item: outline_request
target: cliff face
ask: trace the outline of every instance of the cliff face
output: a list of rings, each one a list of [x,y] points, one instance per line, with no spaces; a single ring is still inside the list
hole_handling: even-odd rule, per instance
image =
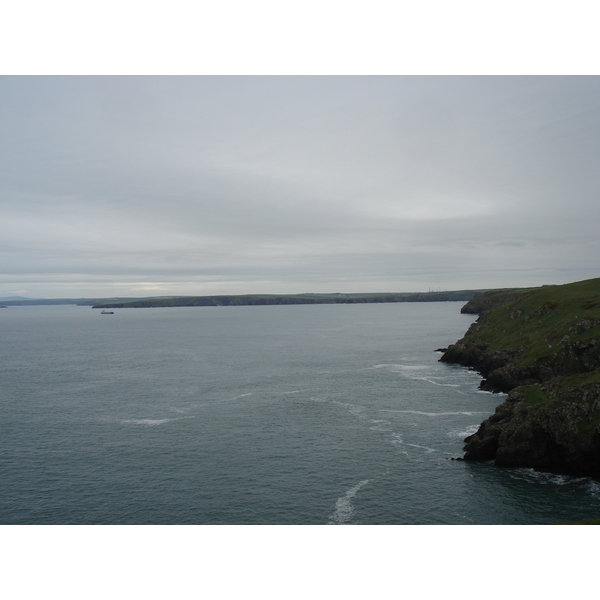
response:
[[[465,439],[465,460],[495,460],[496,464],[504,466],[526,466],[538,469],[600,477],[600,279],[561,286],[554,286],[523,293],[513,300],[484,311],[462,339],[448,348],[440,360],[472,367],[481,373],[484,378],[480,387],[490,391],[509,393],[506,401],[497,407],[495,414],[482,423],[477,433]]]
[[[600,479],[600,383],[589,383],[578,386],[575,380],[566,388],[556,379],[550,384],[517,387],[510,392],[505,402],[498,406],[494,414],[483,422],[477,432],[465,439],[465,460],[486,460],[495,459],[496,465],[511,467],[531,467],[535,469],[581,475],[590,475]]]
[[[484,342],[477,338],[478,325],[486,325],[475,323],[464,338],[447,349],[440,360],[472,367],[484,377],[479,387],[483,390],[506,393],[518,386],[547,382],[557,376],[588,372],[600,368],[600,344],[597,338],[583,339],[579,336],[569,334],[581,330],[594,329],[593,333],[597,335],[599,331],[600,320],[583,318],[575,323],[556,345],[546,344],[547,348],[553,351],[538,357],[534,360],[528,360],[531,351],[525,345],[496,349],[488,343]]]
[[[480,314],[501,305],[517,299],[523,292],[532,290],[537,288],[525,288],[523,289],[489,290],[480,295],[469,300],[461,309],[461,313],[466,314]]]

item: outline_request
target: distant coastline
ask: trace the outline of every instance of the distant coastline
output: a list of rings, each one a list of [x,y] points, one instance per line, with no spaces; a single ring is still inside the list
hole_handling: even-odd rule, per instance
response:
[[[5,306],[69,305],[90,306],[95,309],[124,308],[187,307],[202,306],[247,306],[270,305],[383,303],[426,302],[438,302],[457,301],[468,302],[467,307],[480,305],[470,303],[480,297],[485,306],[488,296],[501,293],[506,294],[519,294],[523,289],[479,289],[473,290],[385,293],[314,293],[292,294],[256,294],[234,295],[136,297],[84,298],[30,298],[0,299]],[[462,312],[473,312],[464,308]]]
[[[202,296],[165,297],[116,302],[105,302],[94,304],[91,308],[133,308],[166,307],[219,306],[289,305],[296,304],[331,304],[376,303],[423,302],[470,300],[478,295],[483,294],[485,290],[463,290],[459,291],[416,293],[386,293],[346,294],[336,293],[330,294],[260,295],[226,295]]]

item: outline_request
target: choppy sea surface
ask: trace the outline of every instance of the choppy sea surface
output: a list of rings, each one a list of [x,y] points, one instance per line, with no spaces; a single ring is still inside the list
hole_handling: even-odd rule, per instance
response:
[[[110,316],[88,307],[64,306],[11,307],[0,311],[0,524],[546,524],[600,516],[600,484],[588,479],[496,468],[491,464],[450,460],[462,455],[463,442],[506,396],[478,391],[479,375],[467,368],[439,363],[439,349],[463,336],[474,317],[460,314],[461,302],[430,303],[118,309]]]

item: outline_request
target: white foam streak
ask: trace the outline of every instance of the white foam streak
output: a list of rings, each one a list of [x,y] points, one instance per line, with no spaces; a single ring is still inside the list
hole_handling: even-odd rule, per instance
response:
[[[595,498],[600,498],[600,483],[596,481],[592,480],[590,480],[588,486],[589,491],[591,495]]]
[[[409,458],[410,458],[410,455],[407,450],[403,448],[404,444],[403,438],[401,434],[399,433],[392,433],[392,439],[391,441],[392,445],[396,447],[396,448],[400,448],[399,452]]]
[[[550,484],[559,486],[568,485],[583,485],[588,486],[588,489],[592,495],[600,492],[600,488],[598,483],[588,477],[580,477],[541,471],[537,471],[532,468],[519,468],[508,471],[509,476],[516,479],[524,479],[527,481],[544,484]]]
[[[456,430],[452,431],[447,434],[450,437],[455,437],[464,438],[473,434],[476,433],[479,428],[480,424],[474,424],[463,430],[458,431]]]
[[[159,419],[124,419],[120,420],[120,423],[125,424],[129,424],[146,426],[151,427],[162,425],[169,422],[174,421],[185,419],[194,418],[194,416],[188,416],[184,417],[171,418]]]
[[[394,372],[409,372],[420,371],[430,369],[430,367],[426,365],[411,365],[389,364],[377,364],[369,369],[388,369]]]
[[[373,425],[370,429],[370,430],[377,431],[382,431],[386,432],[390,431],[389,426],[391,425],[390,421],[389,421],[382,419],[370,419],[370,422],[374,424]]]
[[[392,444],[396,446],[402,445],[403,443],[403,438],[401,434],[397,433],[393,433],[392,436]]]
[[[379,364],[370,368],[373,369],[387,369],[393,373],[398,373],[409,379],[417,381],[424,381],[433,385],[458,388],[461,384],[440,383],[435,380],[441,380],[446,381],[450,378],[446,376],[435,376],[431,374],[432,365],[424,365],[420,364],[414,365],[388,364]],[[423,371],[428,371],[428,373],[423,373]]]
[[[346,492],[344,496],[340,497],[336,502],[334,514],[330,518],[329,524],[342,524],[347,523],[352,519],[353,511],[352,500],[358,491],[364,486],[368,484],[371,480],[362,480],[357,484]]]
[[[426,453],[431,453],[435,452],[435,449],[428,447],[423,446],[415,444],[411,444],[407,443],[404,445],[408,446],[425,450],[428,452]]]
[[[219,404],[233,402],[249,396],[253,396],[253,393],[245,393],[235,397],[221,400],[219,400],[213,403],[208,403],[200,406],[204,406],[214,404]]]
[[[366,418],[364,414],[364,407],[359,405],[337,401],[333,400],[332,403],[333,404],[340,406],[344,408],[354,416],[362,419]]]
[[[229,401],[233,401],[246,397],[253,395],[252,393],[246,393],[242,394],[230,399]]]
[[[490,414],[487,412],[438,412],[440,413],[418,411],[412,410],[402,410],[384,409],[380,409],[379,413],[380,412],[410,414],[426,416],[430,417],[449,416],[463,415],[464,416],[475,416],[481,414]]]
[[[420,377],[414,377],[410,379],[424,381],[433,385],[436,385],[444,387],[452,387],[456,388],[461,386],[458,384],[447,384],[439,383],[435,381],[434,382],[432,378]]]

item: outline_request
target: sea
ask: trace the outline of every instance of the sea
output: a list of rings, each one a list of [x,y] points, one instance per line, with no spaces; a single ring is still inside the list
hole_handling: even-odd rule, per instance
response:
[[[506,396],[479,391],[480,376],[474,370],[439,362],[440,350],[463,336],[475,316],[460,314],[461,302],[251,306],[115,309],[111,316],[86,306],[11,306],[0,311],[0,525],[495,525],[551,524],[600,517],[600,484],[593,480],[461,461],[463,442]]]

